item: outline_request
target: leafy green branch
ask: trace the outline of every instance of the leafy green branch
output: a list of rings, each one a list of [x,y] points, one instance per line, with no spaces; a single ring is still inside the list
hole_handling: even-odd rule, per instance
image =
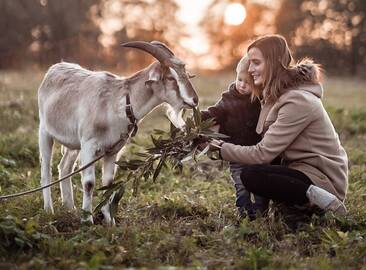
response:
[[[222,139],[227,138],[227,136],[211,130],[215,123],[214,119],[202,120],[200,109],[194,109],[192,117],[188,117],[185,121],[186,124],[183,130],[176,128],[171,124],[169,131],[164,131],[159,129],[155,129],[151,139],[153,146],[140,153],[135,153],[135,157],[129,160],[121,160],[116,163],[120,169],[126,172],[126,179],[123,181],[119,181],[109,186],[98,189],[104,192],[101,200],[93,212],[98,213],[104,205],[109,203],[111,215],[113,218],[117,212],[119,202],[123,196],[126,183],[132,181],[133,195],[136,196],[142,179],[146,181],[150,179],[155,182],[159,175],[163,167],[170,168],[181,173],[183,169],[183,163],[189,160],[193,160],[198,163],[199,158],[207,153],[211,158],[214,154],[209,151],[209,146],[207,146],[201,152],[200,147],[200,143],[209,141],[213,139]]]

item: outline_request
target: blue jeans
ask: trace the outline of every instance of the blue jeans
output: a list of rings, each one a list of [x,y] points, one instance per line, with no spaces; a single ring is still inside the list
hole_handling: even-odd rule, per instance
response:
[[[242,164],[230,162],[230,167],[231,177],[233,181],[236,192],[236,205],[238,209],[239,213],[241,217],[245,217],[246,215],[251,219],[255,219],[257,211],[262,214],[268,209],[269,200],[260,196],[252,194],[254,201],[252,201],[251,197],[251,193],[245,188],[242,182],[241,177],[242,171],[247,166]]]

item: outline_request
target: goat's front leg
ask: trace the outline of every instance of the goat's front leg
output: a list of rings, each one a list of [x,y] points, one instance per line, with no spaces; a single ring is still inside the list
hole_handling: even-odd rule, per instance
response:
[[[51,163],[53,142],[54,143],[53,139],[40,125],[39,132],[39,147],[41,163],[41,186],[44,186],[50,183],[52,179]],[[47,212],[54,213],[53,204],[51,194],[51,188],[49,187],[43,189],[44,208]]]
[[[116,159],[116,154],[112,154],[114,155],[106,155],[103,160],[103,168],[102,185],[104,186],[108,186],[112,184],[113,182],[114,177],[116,169],[115,161]],[[110,203],[114,196],[114,193],[111,197],[111,199],[108,203],[103,206],[101,210],[103,214],[105,223],[108,225],[115,225],[115,219],[111,217],[110,208]]]
[[[93,223],[92,210],[92,199],[93,191],[95,184],[95,164],[92,164],[87,168],[82,171],[82,180],[83,194],[82,211],[83,209],[82,218],[82,222],[89,222]],[[95,142],[88,142],[83,144],[80,151],[80,160],[81,166],[85,166],[85,165],[93,160],[96,156],[96,152],[97,148]]]

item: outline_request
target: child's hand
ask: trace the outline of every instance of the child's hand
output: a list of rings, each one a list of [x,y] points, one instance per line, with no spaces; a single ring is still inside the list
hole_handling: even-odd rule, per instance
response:
[[[208,142],[209,140],[209,138],[204,136],[199,135],[197,138],[193,139],[193,145],[197,145]]]
[[[210,159],[215,160],[221,160],[222,158],[220,152],[221,146],[224,142],[224,141],[213,139],[213,141],[212,139],[208,145],[209,149],[209,150],[207,154]]]
[[[207,146],[210,139],[208,137],[202,136],[200,136],[194,139],[193,140],[193,146],[196,146],[197,145],[199,150],[202,151]]]

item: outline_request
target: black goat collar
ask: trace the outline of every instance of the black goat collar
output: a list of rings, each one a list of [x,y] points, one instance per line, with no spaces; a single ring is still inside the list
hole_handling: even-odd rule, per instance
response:
[[[126,96],[126,114],[130,122],[130,123],[128,126],[128,132],[132,138],[133,137],[136,135],[138,128],[137,124],[137,120],[135,116],[134,115],[132,106],[130,102],[130,97],[128,93]]]

